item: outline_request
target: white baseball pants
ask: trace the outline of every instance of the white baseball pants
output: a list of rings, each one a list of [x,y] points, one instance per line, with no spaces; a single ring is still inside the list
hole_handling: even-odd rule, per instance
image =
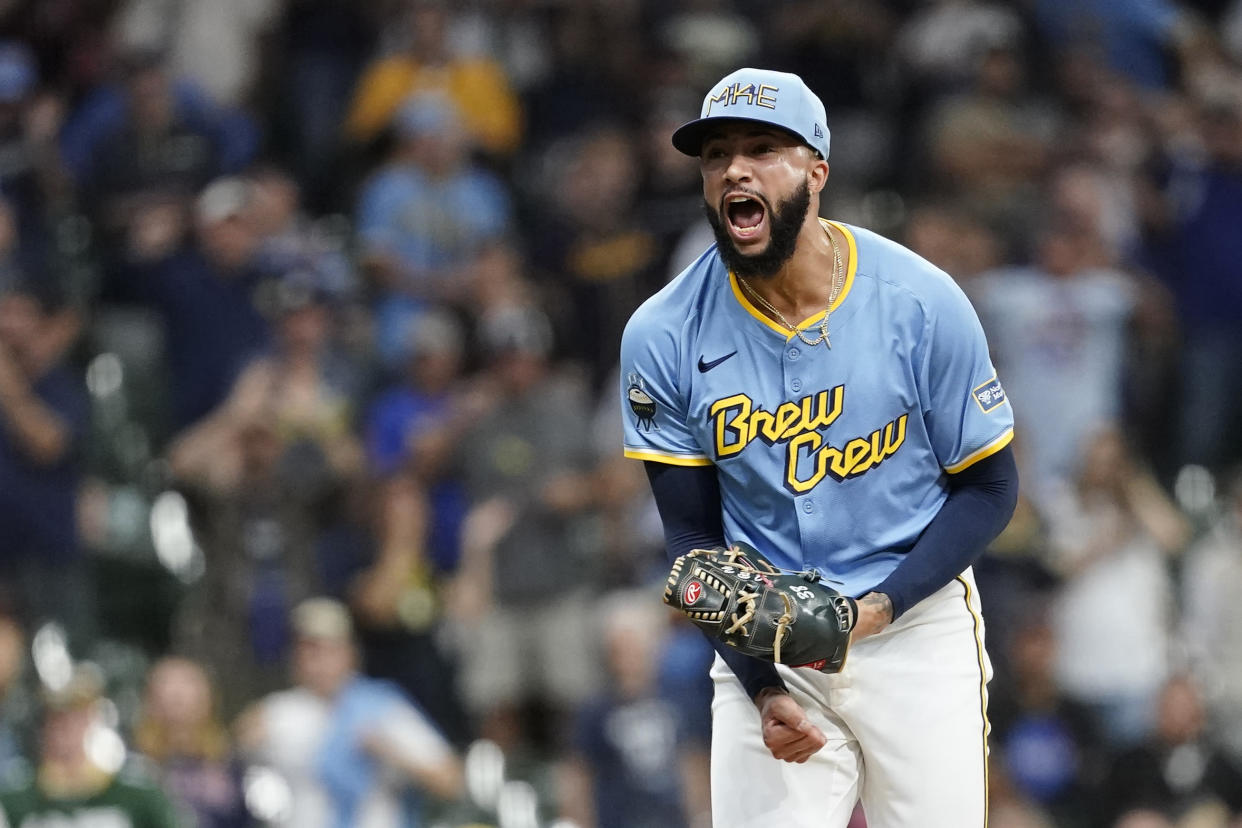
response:
[[[711,773],[714,828],[844,828],[860,799],[870,828],[987,828],[987,685],[992,669],[984,648],[984,629],[973,573],[969,570],[911,609],[887,629],[852,646],[843,672],[835,675],[778,666],[789,690],[828,739],[826,746],[803,765],[774,760],[763,743],[758,711],[719,656],[711,671],[715,683]]]

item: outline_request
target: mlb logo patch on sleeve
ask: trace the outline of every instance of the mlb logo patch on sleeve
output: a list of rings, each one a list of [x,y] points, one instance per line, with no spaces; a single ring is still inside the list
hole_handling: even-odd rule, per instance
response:
[[[1006,394],[998,378],[995,377],[976,387],[972,393],[980,408],[986,413],[990,412],[1006,401]]]

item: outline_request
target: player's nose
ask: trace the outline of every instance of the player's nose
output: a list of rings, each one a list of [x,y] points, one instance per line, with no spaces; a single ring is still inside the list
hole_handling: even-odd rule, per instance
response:
[[[728,158],[724,168],[723,174],[725,179],[728,183],[739,183],[751,180],[752,169],[748,159],[744,153],[735,153]]]

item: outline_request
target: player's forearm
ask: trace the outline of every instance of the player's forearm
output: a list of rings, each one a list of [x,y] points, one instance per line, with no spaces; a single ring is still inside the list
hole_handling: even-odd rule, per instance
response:
[[[695,548],[712,548],[726,545],[721,517],[719,488],[714,467],[678,467],[649,461],[644,463],[665,532],[666,550],[670,562]],[[773,665],[737,652],[709,634],[706,638],[739,680],[752,700],[765,688],[774,687],[784,689],[784,684]]]
[[[785,690],[786,686],[776,670],[773,664],[739,653],[718,639],[707,636],[713,647],[733,672],[750,698],[755,701],[762,691],[772,689]]]
[[[1008,447],[979,463],[951,478],[949,497],[901,563],[874,591],[888,596],[892,603],[892,615],[894,619],[954,578],[977,560],[995,537],[1004,529],[1013,513],[1017,501],[1018,477],[1012,450]]]

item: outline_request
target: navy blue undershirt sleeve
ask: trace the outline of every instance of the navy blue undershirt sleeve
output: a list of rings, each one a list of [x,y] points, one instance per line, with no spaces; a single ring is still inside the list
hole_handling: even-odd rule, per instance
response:
[[[898,566],[872,590],[886,594],[892,602],[894,619],[950,581],[978,559],[990,543],[1008,524],[1017,503],[1018,475],[1012,448],[1008,447],[948,477],[949,494],[942,507]]]
[[[725,547],[719,484],[715,466],[684,467],[649,461],[644,461],[654,498],[662,520],[670,565],[675,558],[695,548]],[[741,654],[711,636],[706,637],[737,677],[752,700],[762,690],[769,687],[786,688],[773,664]]]

